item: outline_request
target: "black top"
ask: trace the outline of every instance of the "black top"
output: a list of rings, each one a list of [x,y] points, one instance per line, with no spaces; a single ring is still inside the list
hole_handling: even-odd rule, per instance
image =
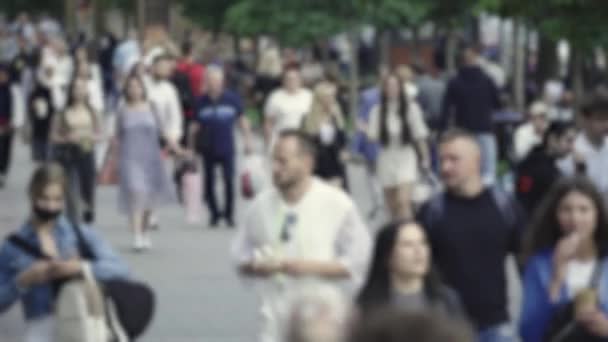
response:
[[[528,215],[532,214],[541,202],[546,194],[562,175],[557,166],[555,158],[547,154],[544,147],[538,145],[530,153],[517,167],[516,171],[517,175],[516,186],[516,192],[518,200]]]
[[[449,121],[453,116],[456,126],[466,129],[474,133],[484,133],[491,132],[493,128],[493,112],[498,109],[500,105],[498,89],[492,80],[483,72],[481,68],[474,66],[468,66],[461,69],[457,75],[449,83],[443,100],[442,109],[442,113],[439,124],[439,129],[444,130],[447,126]]]
[[[507,297],[507,285],[505,267],[505,259],[510,252],[516,252],[519,247],[521,231],[524,221],[521,209],[513,202],[511,213],[502,213],[490,189],[487,189],[475,198],[464,198],[449,194],[440,194],[443,198],[443,209],[439,212],[429,215],[428,210],[433,207],[428,204],[424,205],[419,213],[419,220],[427,230],[433,253],[433,258],[447,285],[457,291],[469,317],[481,329],[509,321]],[[515,219],[505,219],[505,214],[513,215]]]
[[[39,84],[37,84],[29,98],[28,105],[28,112],[32,130],[32,137],[33,139],[46,141],[48,139],[52,118],[54,114],[54,109],[51,97],[51,93],[49,89]],[[41,108],[37,108],[36,102],[42,101],[44,104]],[[38,109],[42,109],[45,111],[40,113],[39,114]]]

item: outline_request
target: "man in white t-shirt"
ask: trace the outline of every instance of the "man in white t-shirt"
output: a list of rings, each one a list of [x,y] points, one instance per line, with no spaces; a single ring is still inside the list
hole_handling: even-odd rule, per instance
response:
[[[264,109],[265,119],[265,140],[268,146],[272,146],[272,143],[280,132],[287,129],[299,129],[303,119],[310,110],[313,98],[312,92],[308,89],[302,86],[302,81],[300,72],[298,68],[293,67],[286,70],[283,77],[283,86],[272,92],[267,101]]]
[[[261,298],[262,327],[260,341],[267,342],[283,341],[282,336],[285,316],[287,292],[302,284],[305,279],[316,279],[337,285],[343,285],[352,292],[360,284],[366,270],[370,251],[370,234],[355,205],[346,193],[312,176],[315,158],[314,143],[302,133],[294,130],[286,130],[279,135],[273,151],[273,180],[275,186],[259,194],[252,204],[235,239],[232,251],[240,273],[254,282]]]
[[[569,174],[573,174],[578,171],[586,174],[598,187],[601,192],[608,197],[608,179],[607,175],[608,167],[608,93],[604,91],[596,91],[582,108],[583,130],[576,139],[574,145],[574,151],[573,164],[564,171]]]

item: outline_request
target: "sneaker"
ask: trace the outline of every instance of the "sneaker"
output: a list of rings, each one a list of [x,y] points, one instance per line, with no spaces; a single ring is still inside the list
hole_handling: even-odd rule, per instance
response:
[[[146,233],[144,233],[142,237],[142,248],[148,250],[152,248],[152,244],[150,234]]]
[[[156,231],[160,230],[160,225],[156,216],[152,215],[153,216],[150,216],[147,229],[151,230]]]
[[[212,218],[209,223],[209,227],[212,229],[214,229],[218,227],[219,222],[219,218],[217,217],[213,218]]]
[[[133,243],[133,247],[134,251],[139,252],[143,250],[144,248],[144,240],[142,235],[140,234],[135,234],[134,237]]]
[[[234,229],[236,225],[235,224],[233,219],[229,218],[227,218],[226,221],[227,228],[232,229]]]

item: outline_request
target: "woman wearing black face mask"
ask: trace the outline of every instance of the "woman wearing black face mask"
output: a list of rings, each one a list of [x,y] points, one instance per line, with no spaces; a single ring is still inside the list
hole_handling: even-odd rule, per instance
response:
[[[27,324],[25,341],[49,341],[53,327],[53,283],[81,274],[84,263],[78,255],[77,236],[72,226],[62,215],[66,184],[66,180],[62,167],[55,164],[41,166],[33,175],[29,189],[32,208],[32,215],[14,235],[17,239],[47,255],[49,259],[42,260],[34,258],[13,240],[6,240],[0,249],[0,314],[10,308],[17,300],[21,301]],[[92,230],[81,228],[85,240],[98,259],[89,263],[93,275],[99,280],[104,280],[127,277],[128,273],[127,267],[104,240]]]

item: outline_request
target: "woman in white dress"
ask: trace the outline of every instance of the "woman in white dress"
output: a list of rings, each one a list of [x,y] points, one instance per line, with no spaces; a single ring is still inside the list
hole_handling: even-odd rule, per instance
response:
[[[394,73],[384,79],[381,89],[381,101],[371,111],[367,132],[370,139],[379,143],[381,147],[377,163],[377,172],[392,219],[408,219],[412,217],[412,212],[410,196],[413,183],[418,179],[418,168],[429,170],[430,162],[427,143],[428,131],[420,108],[416,102],[407,100],[403,87],[403,82]]]

